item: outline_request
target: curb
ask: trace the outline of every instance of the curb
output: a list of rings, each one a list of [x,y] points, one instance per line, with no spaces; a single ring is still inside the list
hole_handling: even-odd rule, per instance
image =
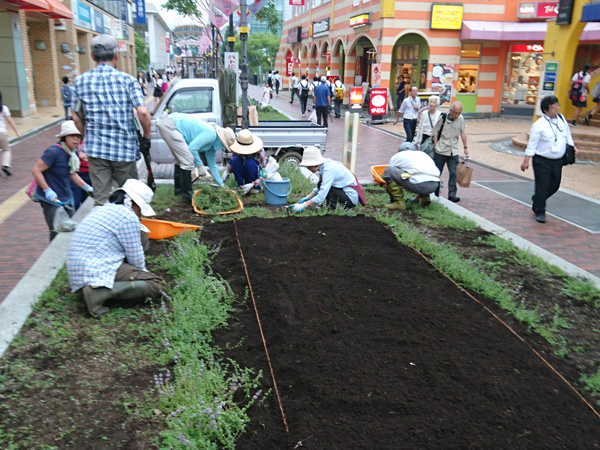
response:
[[[21,141],[32,136],[40,133],[64,121],[64,118],[61,118],[51,121],[39,126],[29,130],[25,132],[21,135],[21,138],[13,137],[9,139],[9,144],[12,144],[18,141]]]

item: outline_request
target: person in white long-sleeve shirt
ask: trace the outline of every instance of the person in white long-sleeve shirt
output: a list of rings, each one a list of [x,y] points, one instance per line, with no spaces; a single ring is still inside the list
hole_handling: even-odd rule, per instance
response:
[[[358,190],[362,190],[354,174],[340,162],[324,158],[321,154],[319,148],[312,146],[306,148],[303,153],[303,158],[300,165],[307,168],[314,173],[319,173],[319,182],[313,191],[293,206],[294,212],[302,212],[308,207],[315,205],[319,205],[326,201],[329,208],[336,208],[339,203],[346,208],[352,208],[359,204],[359,197]]]
[[[574,145],[569,126],[563,115],[559,113],[559,104],[556,96],[548,96],[543,98],[540,105],[543,115],[531,127],[529,140],[524,159],[521,165],[521,170],[526,171],[529,167],[530,160],[532,159],[535,182],[532,209],[538,222],[542,223],[546,222],[545,212],[547,199],[559,190],[562,173],[562,158],[565,153],[567,144]],[[577,153],[577,147],[574,152]]]
[[[419,145],[432,135],[432,130],[434,125],[442,113],[438,110],[439,102],[439,97],[434,95],[429,97],[428,104],[428,108],[420,113],[419,124],[418,122],[416,141]]]
[[[418,95],[418,89],[416,86],[412,86],[410,90],[410,95],[402,103],[397,115],[394,125],[399,121],[400,114],[403,116],[403,124],[406,135],[406,142],[413,142],[415,135],[418,115],[421,107],[421,101]]]

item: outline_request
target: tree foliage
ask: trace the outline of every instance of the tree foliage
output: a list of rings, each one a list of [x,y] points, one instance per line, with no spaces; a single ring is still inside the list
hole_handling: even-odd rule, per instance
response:
[[[263,73],[273,70],[275,59],[280,43],[280,37],[274,34],[268,33],[254,33],[250,32],[248,36],[247,45],[248,74],[259,73],[259,67],[261,67]],[[234,51],[241,52],[241,44],[238,33],[234,47]],[[270,63],[268,59],[270,57]]]
[[[144,40],[138,33],[134,31],[135,35],[136,67],[140,70],[146,70],[150,62],[150,57],[148,51],[147,53],[146,44]]]

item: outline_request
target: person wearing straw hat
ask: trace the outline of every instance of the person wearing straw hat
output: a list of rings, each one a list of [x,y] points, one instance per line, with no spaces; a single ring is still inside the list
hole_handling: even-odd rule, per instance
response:
[[[164,282],[160,277],[147,271],[144,252],[149,248],[149,239],[140,222],[140,216],[154,216],[155,212],[150,205],[153,195],[151,188],[138,179],[128,179],[123,186],[112,193],[107,204],[93,209],[77,227],[69,247],[66,260],[67,272],[72,292],[81,292],[90,314],[100,316],[109,312],[109,308],[104,305],[107,300],[133,300],[159,297],[164,289]]]
[[[35,164],[32,170],[33,175],[37,184],[36,190],[32,196],[33,200],[39,202],[43,210],[45,219],[50,231],[50,242],[57,234],[53,229],[54,218],[59,206],[64,205],[66,210],[71,216],[74,212],[73,203],[73,193],[70,181],[92,196],[93,188],[82,179],[77,173],[80,167],[80,161],[77,155],[77,148],[81,142],[82,136],[73,121],[66,121],[61,124],[61,131],[56,137],[61,138],[59,142],[46,149],[41,157]]]
[[[213,178],[217,184],[222,185],[223,181],[218,171],[216,163],[216,150],[224,149],[229,152],[231,144],[235,141],[235,134],[232,129],[213,126],[201,119],[179,113],[174,113],[164,116],[156,123],[159,133],[166,143],[175,158],[174,175],[174,185],[175,195],[181,195],[184,203],[191,204],[193,194],[192,185],[192,170],[196,169],[199,175],[203,176],[207,174],[206,168],[203,164],[201,156],[203,154]]]
[[[247,129],[243,129],[238,133],[237,138],[231,146],[231,151],[236,154],[231,160],[224,172],[224,179],[232,172],[238,186],[241,190],[243,195],[250,193],[259,193],[264,179],[264,170],[267,166],[268,160],[264,151],[262,140]]]
[[[363,191],[353,173],[340,162],[329,159],[323,158],[320,149],[311,145],[305,149],[303,153],[303,157],[300,165],[307,168],[313,173],[319,173],[319,180],[317,185],[313,191],[307,196],[301,199],[297,204],[293,205],[293,212],[301,212],[314,205],[321,205],[325,200],[328,207],[332,208],[336,208],[338,204],[345,208],[354,208],[360,201],[359,195]]]

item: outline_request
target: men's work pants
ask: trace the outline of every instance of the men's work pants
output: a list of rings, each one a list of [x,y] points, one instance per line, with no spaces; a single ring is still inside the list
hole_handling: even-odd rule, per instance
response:
[[[388,166],[382,174],[383,180],[388,184],[394,182],[400,185],[404,189],[410,192],[420,195],[425,195],[433,193],[438,189],[440,184],[439,181],[429,181],[418,183],[411,183],[410,178],[402,179],[402,174],[406,172],[398,167],[392,166]]]
[[[416,119],[403,119],[403,124],[406,135],[406,142],[412,142],[415,136],[417,121]]]
[[[341,106],[343,102],[343,100],[334,100],[334,107],[335,117],[337,118],[341,117]]]
[[[536,215],[545,213],[547,199],[557,192],[560,187],[562,172],[562,158],[556,159],[550,159],[536,154],[532,159],[535,182],[535,186],[532,209]]]
[[[350,199],[343,189],[334,187],[331,187],[326,197],[326,202],[328,207],[334,209],[336,208],[338,204],[339,204],[346,208],[353,208],[356,206]]]
[[[88,160],[90,177],[94,191],[94,202],[96,206],[101,206],[107,202],[113,186],[113,182],[119,187],[123,186],[126,180],[131,178],[138,179],[137,165],[135,161],[127,162],[117,162],[88,156]]]
[[[316,109],[317,117],[317,123],[326,127],[328,127],[328,106],[316,106],[315,109]]]
[[[194,169],[194,158],[182,134],[177,129],[174,120],[166,114],[157,123],[157,127],[160,135],[168,146],[175,159],[175,164],[179,165],[181,169],[190,171]]]
[[[304,96],[300,95],[299,98],[300,99],[301,113],[303,116],[305,115],[307,106],[308,96]]]
[[[298,92],[298,88],[292,88],[291,91],[291,99],[290,103],[293,103],[294,99],[294,96],[298,96],[299,98]]]
[[[455,197],[457,192],[456,179],[456,171],[458,164],[458,154],[453,156],[442,155],[435,153],[434,157],[434,161],[441,175],[443,171],[444,165],[447,165],[449,174],[448,183],[448,193],[449,197]],[[439,195],[439,188],[435,195]]]

